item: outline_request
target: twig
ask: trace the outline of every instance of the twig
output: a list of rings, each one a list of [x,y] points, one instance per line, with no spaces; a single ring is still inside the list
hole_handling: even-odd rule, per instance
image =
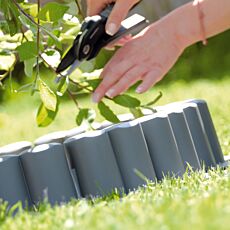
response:
[[[22,27],[20,27],[20,30],[22,34],[22,38],[21,43],[23,42],[23,39],[26,39],[24,40],[29,41],[24,32]]]
[[[67,89],[67,92],[70,98],[72,99],[76,106],[79,111],[80,109],[80,107],[76,99],[69,89]]]
[[[16,1],[17,0],[12,0],[14,4],[21,13],[32,23],[36,26],[43,30],[47,35],[52,36],[52,33],[51,33],[45,28],[41,25],[37,25],[39,24],[35,21],[34,20],[31,16],[24,11]],[[39,16],[38,19],[39,21]]]
[[[84,16],[84,15],[81,7],[78,0],[75,0],[75,2],[77,6],[79,15],[80,15],[83,20]]]
[[[34,82],[32,92],[32,96],[35,91],[37,82],[37,81],[39,78],[40,69],[39,66],[40,48],[40,20],[38,16],[37,29],[37,51],[36,66],[36,74]],[[37,0],[37,10],[39,14],[40,11],[40,0]]]

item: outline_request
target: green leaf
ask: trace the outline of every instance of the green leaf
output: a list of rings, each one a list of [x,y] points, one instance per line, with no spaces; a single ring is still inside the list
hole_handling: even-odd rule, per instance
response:
[[[53,33],[49,32],[47,29],[46,30],[44,26],[43,29],[49,36],[48,41],[47,39],[47,43],[49,47],[53,45],[54,45],[59,49],[61,50],[62,48],[62,42],[58,39],[59,33],[58,35],[56,31],[51,32]]]
[[[90,86],[91,86],[94,91],[98,86],[102,80],[100,79],[93,79],[91,80],[86,80],[86,81],[89,85]]]
[[[56,50],[52,49],[48,49],[44,51],[41,55],[42,57],[45,61],[47,63],[51,66],[55,68],[57,67],[60,62],[61,57],[60,53]]]
[[[51,3],[47,3],[41,10],[38,15],[41,20],[51,22],[56,22],[61,19],[63,18],[64,14],[68,11],[69,7],[63,4],[56,3],[54,2],[49,2]]]
[[[28,13],[31,17],[36,18],[38,13],[38,8],[36,3],[31,3],[23,2],[26,0],[22,0],[23,4],[21,4],[21,5],[27,14]]]
[[[23,43],[15,49],[18,51],[20,60],[23,61],[34,58],[37,56],[37,46],[36,42],[28,41]]]
[[[19,19],[23,25],[27,27],[29,29],[35,34],[37,30],[37,26],[26,17],[25,15],[21,14],[19,17]]]
[[[141,104],[139,100],[135,98],[128,95],[120,95],[118,96],[113,98],[113,100],[115,103],[128,108],[135,108],[140,106],[140,104]]]
[[[107,49],[102,49],[96,57],[95,60],[95,64],[94,68],[97,69],[99,69],[104,68],[104,67],[113,55],[114,53],[114,51],[106,50]]]
[[[44,83],[41,79],[38,81],[39,85],[40,96],[43,103],[46,108],[47,109],[52,111],[56,111],[57,103],[57,98],[53,91],[47,86],[45,82]]]
[[[146,104],[145,106],[151,106],[155,104],[155,103],[159,101],[159,99],[163,96],[162,92],[159,92],[158,96],[152,101]]]
[[[32,58],[32,59],[25,60],[24,63],[24,71],[26,75],[26,76],[31,77],[33,74],[33,69],[34,65],[36,62],[36,58]]]
[[[74,72],[70,74],[69,79],[76,83],[80,82],[79,81],[79,79],[82,75],[82,73],[80,69],[78,67],[75,71],[74,69]]]
[[[14,54],[9,54],[11,55],[0,55],[0,70],[8,70],[6,71],[12,70],[16,62],[16,58]]]
[[[24,85],[23,85],[14,91],[17,93],[26,92],[27,92],[31,91],[32,87],[33,89],[34,83],[29,83]]]
[[[17,8],[12,1],[3,1],[1,0],[0,3],[0,8],[2,12],[3,10],[5,21],[6,19],[7,25],[7,29],[11,36],[15,35],[18,31],[20,26],[20,24],[17,19],[18,19],[19,15],[20,15],[18,10]]]
[[[51,111],[47,109],[43,103],[42,103],[39,108],[37,113],[36,120],[38,126],[41,127],[46,127],[51,124],[54,120],[58,111],[58,109],[54,110],[56,111]]]
[[[11,36],[14,36],[18,31],[18,27],[16,22],[14,21],[16,20],[7,20],[8,30]]]
[[[62,78],[58,86],[57,93],[58,96],[63,96],[68,88],[68,85],[67,78],[63,77],[65,78]]]
[[[80,110],[76,117],[76,122],[79,127],[85,119],[86,120],[90,123],[91,123],[95,120],[96,114],[94,110],[86,108],[82,109],[80,109]]]
[[[130,111],[136,119],[137,118],[144,116],[143,111],[142,113],[141,109],[137,108],[130,108]]]
[[[119,123],[120,121],[116,115],[114,113],[105,103],[101,101],[101,102],[98,103],[98,108],[100,112],[101,115],[107,120],[114,123]]]

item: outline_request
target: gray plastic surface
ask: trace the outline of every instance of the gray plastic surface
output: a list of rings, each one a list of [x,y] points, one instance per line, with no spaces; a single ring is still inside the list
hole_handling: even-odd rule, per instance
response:
[[[216,162],[214,157],[212,151],[207,135],[205,131],[203,123],[198,109],[196,104],[194,103],[186,103],[188,104],[184,104],[183,109],[186,119],[188,125],[192,136],[196,151],[201,165],[205,164],[206,168],[216,166]]]
[[[39,145],[53,143],[63,143],[65,139],[66,135],[66,131],[57,131],[59,132],[55,132],[47,134],[36,139],[34,142],[35,145]]]
[[[0,156],[15,155],[17,155],[26,150],[30,149],[32,147],[32,143],[27,141],[20,141],[22,142],[17,142],[10,144],[0,147]]]
[[[65,140],[69,139],[71,137],[75,136],[79,134],[81,134],[85,132],[86,132],[87,128],[85,125],[81,125],[80,127],[77,127],[66,131],[66,135]]]
[[[78,198],[92,196],[106,195],[116,189],[127,192],[147,183],[140,174],[151,180],[161,180],[165,175],[182,176],[188,163],[195,169],[200,169],[203,162],[207,169],[211,166],[219,166],[225,168],[229,165],[229,161],[224,158],[206,102],[202,100],[188,100],[186,101],[172,103],[165,106],[157,107],[158,113],[135,120],[114,125],[108,122],[104,123],[107,128],[100,124],[96,124],[96,128],[105,128],[94,132],[84,132],[88,128],[83,126],[62,132],[52,133],[41,138],[39,143],[57,142],[60,137],[61,142],[68,138],[63,145],[58,143],[39,145],[31,149],[31,142],[17,142],[0,148],[0,199],[9,202],[10,207],[18,201],[22,201],[23,207],[40,202],[47,198],[51,204],[66,202],[73,198]],[[126,121],[132,119],[132,114],[119,115],[120,121]]]
[[[187,123],[182,108],[181,110],[175,111],[170,111],[168,114],[169,120],[175,137],[179,152],[183,161],[185,169],[186,167],[187,169],[188,163],[192,168],[194,170],[201,169],[201,167],[196,151],[192,138],[189,128]]]
[[[120,190],[124,190],[124,185],[121,176],[116,160],[111,144],[109,139],[108,134],[103,131],[96,131],[90,133],[79,135],[68,140],[64,142],[66,149],[70,156],[72,162],[72,166],[76,169],[76,173],[79,181],[80,187],[81,192],[83,197],[105,195],[112,192],[116,188]]]
[[[182,176],[185,171],[182,160],[177,147],[175,138],[173,134],[171,126],[168,118],[165,114],[161,116],[149,116],[139,120],[143,130],[153,164],[157,177],[160,181],[165,176]]]
[[[141,126],[135,121],[131,121],[133,122],[128,122],[113,126],[111,129],[108,129],[108,133],[111,141],[122,176],[127,191],[135,189],[142,185],[146,184],[146,180],[138,174],[139,172],[143,176],[150,180],[155,181],[156,177],[155,173],[147,146]]]
[[[32,201],[32,202],[36,204],[45,200],[48,199],[49,203],[52,205],[70,201],[73,198],[77,198],[77,194],[74,185],[69,169],[65,155],[63,145],[59,144],[47,144],[43,145],[37,146],[31,151],[25,153],[20,156],[24,172],[28,186]]]
[[[220,145],[215,128],[212,120],[211,115],[209,111],[207,103],[203,100],[191,100],[187,102],[189,102],[196,103],[198,107],[200,113],[204,126],[205,131],[208,137],[210,145],[211,145],[212,151],[216,161],[216,163],[221,163],[225,162],[222,150],[221,149]]]
[[[25,179],[20,162],[18,156],[13,156],[7,157],[9,156],[5,157],[1,157],[0,160],[0,199],[1,199],[8,202],[9,207],[13,206],[16,203],[20,201],[22,202],[23,207],[30,206],[31,202],[27,186],[25,180]]]

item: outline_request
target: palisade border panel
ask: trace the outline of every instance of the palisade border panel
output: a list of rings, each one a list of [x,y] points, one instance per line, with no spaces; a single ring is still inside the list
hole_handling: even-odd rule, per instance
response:
[[[185,169],[186,168],[188,167],[188,165],[192,167],[193,170],[196,170],[201,169],[200,161],[199,161],[192,137],[187,123],[182,109],[172,109],[168,111],[167,110],[167,114],[175,137],[179,152],[183,161]]]
[[[10,156],[4,156],[0,158],[0,198],[4,201],[8,202],[9,207],[13,206],[15,204],[20,201],[21,202],[23,207],[26,207],[31,205],[31,201],[27,185],[25,179],[24,175],[19,158],[19,156],[12,156],[8,155]]]
[[[140,125],[141,124],[150,154],[156,174],[158,179],[160,180],[164,178],[164,176],[182,176],[185,171],[185,169],[181,158],[171,126],[167,115],[162,113],[158,113],[158,114],[147,116],[143,118],[139,119]]]
[[[121,175],[108,135],[105,131],[101,130],[101,131],[88,132],[88,133],[76,136],[69,139],[64,142],[66,149],[70,157],[71,165],[75,168],[77,176],[79,181],[81,193],[84,197],[93,196],[101,196],[111,193],[115,188],[122,191],[124,187],[123,181]]]
[[[211,115],[209,111],[207,103],[203,100],[193,99],[194,100],[190,100],[186,101],[189,103],[190,102],[195,103],[198,107],[204,126],[205,131],[206,133],[214,155],[217,164],[218,163],[224,163],[224,159],[223,154],[217,135],[214,125],[213,121],[212,120]]]
[[[124,181],[125,187],[127,191],[135,189],[142,185],[146,184],[148,182],[144,179],[155,181],[156,179],[155,171],[153,167],[148,149],[141,126],[135,119],[134,121],[122,123],[111,127],[105,131],[108,132],[115,155]]]
[[[196,150],[198,156],[200,161],[201,165],[205,165],[206,168],[212,167],[216,166],[216,162],[206,133],[204,127],[203,122],[196,104],[194,103],[187,103],[183,105],[183,111],[191,133]]]
[[[77,198],[77,193],[74,184],[73,179],[70,172],[63,145],[56,143],[52,144],[48,144],[37,146],[29,151],[23,153],[20,157],[25,176],[28,186],[31,197],[33,203],[36,204],[43,201],[48,199],[48,202],[53,205],[55,204],[59,204],[63,202],[67,202],[74,198]]]
[[[18,155],[22,152],[31,148],[32,147],[32,143],[27,141],[19,141],[21,142],[17,142],[10,144],[6,145],[2,147],[0,147],[0,156],[14,155]]]

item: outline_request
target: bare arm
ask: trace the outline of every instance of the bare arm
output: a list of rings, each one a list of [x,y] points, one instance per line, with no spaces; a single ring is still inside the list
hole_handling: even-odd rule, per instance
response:
[[[203,23],[205,35],[208,38],[230,28],[230,0],[204,0],[200,2],[200,9],[204,16],[202,20],[199,19],[198,8],[191,2],[180,7],[150,26],[137,35],[134,39],[125,44],[122,48],[117,51],[113,57],[105,67],[101,75],[103,79],[101,83],[95,91],[93,95],[93,102],[99,102],[105,94],[112,98],[124,92],[132,85],[141,79],[143,81],[136,90],[138,93],[142,93],[146,91],[156,83],[161,80],[175,63],[185,48],[203,39],[201,25]]]
[[[204,25],[205,33],[206,37],[208,38],[220,33],[230,28],[230,0],[204,0],[200,2],[200,9],[203,14],[203,19],[199,19],[199,12],[198,7],[194,5],[194,2],[188,3],[174,11],[170,14],[163,18],[164,23],[168,25],[168,28],[173,25],[177,28],[173,28],[175,35],[179,38],[184,42],[186,47],[194,43],[203,39],[202,36],[201,26],[202,20]],[[171,23],[167,22],[171,20]]]

